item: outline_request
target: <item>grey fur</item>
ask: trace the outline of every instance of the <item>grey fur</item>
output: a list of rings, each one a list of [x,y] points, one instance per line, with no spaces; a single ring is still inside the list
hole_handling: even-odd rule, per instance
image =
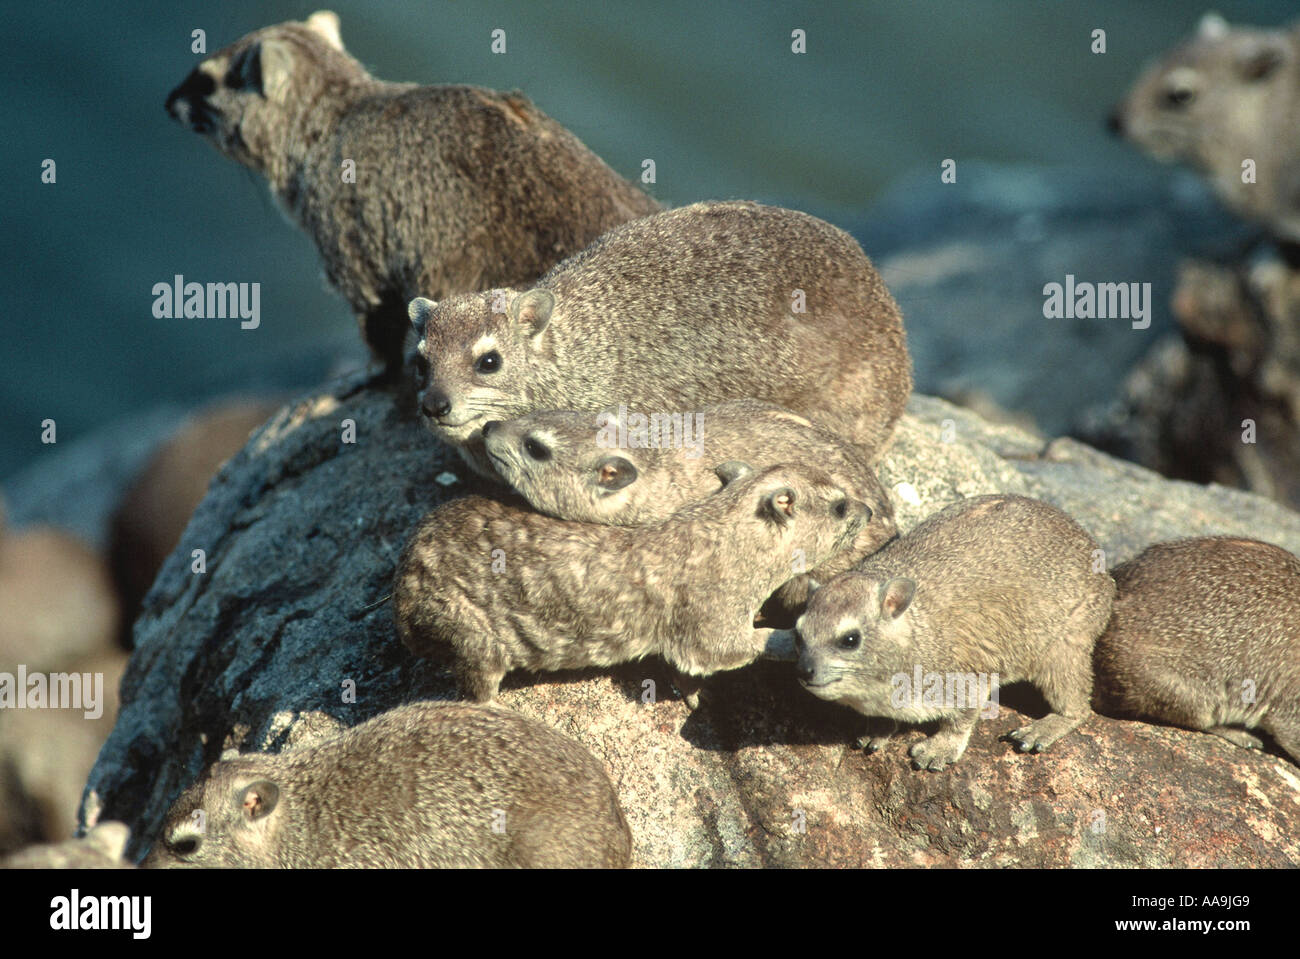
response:
[[[789,576],[799,550],[810,567],[850,545],[866,518],[866,509],[814,467],[787,465],[747,475],[658,524],[634,529],[557,520],[511,503],[476,496],[456,500],[427,515],[402,553],[392,601],[400,638],[413,653],[427,657],[448,646],[454,654],[462,694],[481,701],[495,698],[502,677],[513,669],[547,671],[619,664],[658,654],[678,670],[689,702],[695,703],[699,677],[746,665],[763,654],[770,631],[753,629],[754,616],[765,599]]]
[[[797,627],[800,683],[819,698],[843,703],[868,716],[889,719],[886,729],[873,722],[861,744],[878,750],[893,732],[893,720],[917,723],[940,720],[940,731],[913,746],[910,752],[918,767],[936,771],[960,759],[982,708],[912,699],[891,702],[899,677],[912,678],[918,665],[925,674],[998,677],[999,685],[1026,679],[1042,691],[1053,712],[1009,734],[1022,751],[1042,751],[1090,716],[1091,650],[1110,613],[1115,586],[1108,574],[1092,571],[1099,558],[1097,543],[1067,515],[1044,502],[1019,496],[995,495],[966,499],[931,516],[910,532],[814,593]],[[842,645],[854,633],[860,637],[855,649]]]
[[[392,709],[327,741],[268,755],[247,755],[217,763],[174,803],[145,867],[404,868],[489,867],[624,867],[630,863],[631,838],[619,801],[602,765],[585,749],[546,726],[502,708],[456,703],[417,702]],[[203,810],[204,829],[197,829],[195,811]]]
[[[482,451],[482,425],[543,409],[603,410],[623,405],[646,411],[673,412],[749,397],[778,403],[859,444],[868,463],[880,455],[911,392],[910,363],[899,309],[870,262],[850,235],[808,214],[746,202],[709,202],[655,214],[610,231],[584,251],[559,264],[529,290],[495,289],[434,303],[420,298],[411,303],[412,319],[421,335],[422,413],[438,437],[459,448],[471,465],[485,476],[496,476]],[[806,296],[806,313],[793,312],[797,289]],[[494,370],[480,368],[493,352],[499,361]]]
[[[1111,127],[1159,160],[1188,162],[1207,176],[1221,200],[1240,215],[1263,224],[1281,239],[1300,243],[1300,25],[1285,30],[1230,26],[1214,15],[1206,16],[1198,33],[1145,71],[1111,116]],[[1243,160],[1255,160],[1255,182],[1243,182]]]
[[[0,869],[124,869],[135,868],[122,858],[129,835],[129,828],[121,822],[103,822],[91,828],[84,837],[23,849],[0,861]]]
[[[591,414],[568,411],[534,412],[485,430],[485,449],[500,477],[539,511],[558,518],[583,522],[635,526],[661,521],[681,507],[717,491],[724,484],[718,470],[730,462],[761,469],[782,463],[806,463],[825,470],[833,481],[871,509],[871,517],[852,547],[814,570],[791,579],[778,590],[779,603],[788,610],[799,610],[806,601],[811,580],[823,582],[857,564],[897,534],[892,504],[873,471],[852,443],[775,404],[745,398],[686,412],[690,419],[679,417],[675,434],[664,435],[665,420],[645,420],[660,429],[648,429],[645,438],[632,434],[626,447],[610,447],[608,430],[618,431]],[[626,421],[637,426],[637,411],[630,411]],[[659,445],[632,447],[643,438]]]
[[[1273,736],[1278,745],[1300,765],[1300,559],[1278,547],[1253,540],[1230,537],[1206,537],[1153,545],[1136,558],[1113,569],[1117,593],[1112,621],[1097,643],[1095,705],[1100,713],[1152,720],[1213,733],[1246,748],[1259,748],[1261,740],[1246,730],[1261,729]]]
[[[169,114],[207,137],[221,153],[264,175],[287,213],[314,239],[330,281],[349,302],[374,353],[394,370],[400,367],[408,301],[415,296],[441,297],[499,285],[530,282],[613,226],[660,209],[656,202],[616,174],[574,136],[518,92],[506,94],[470,86],[426,86],[378,81],[341,47],[336,15],[321,11],[302,23],[288,22],[259,29],[206,58],[166,100]],[[343,161],[355,160],[355,183],[343,182]]]

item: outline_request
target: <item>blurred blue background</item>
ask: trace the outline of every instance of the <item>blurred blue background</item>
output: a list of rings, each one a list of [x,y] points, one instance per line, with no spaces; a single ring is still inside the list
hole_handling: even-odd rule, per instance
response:
[[[657,161],[656,197],[672,206],[706,198],[747,197],[808,210],[847,227],[861,220],[890,181],[937,167],[942,158],[1051,164],[1088,160],[1122,177],[1147,173],[1152,163],[1104,134],[1102,119],[1145,62],[1193,30],[1205,7],[1187,2],[996,0],[787,3],[610,2],[335,2],[346,47],[381,79],[521,89],[626,177],[638,174],[642,157]],[[341,358],[365,362],[355,325],[343,301],[327,289],[311,242],[279,213],[262,182],[164,115],[163,99],[200,58],[190,52],[190,30],[205,28],[210,53],[260,25],[305,17],[323,3],[7,3],[0,51],[6,64],[0,108],[5,145],[4,307],[0,324],[0,479],[41,457],[40,422],[53,417],[62,445],[111,420],[165,403],[188,405],[232,390],[315,383]],[[178,273],[195,280],[260,281],[262,325],[256,333],[240,333],[237,320],[154,319],[150,288]],[[1217,3],[1229,21],[1277,25],[1300,12],[1294,1]],[[1088,34],[1098,25],[1108,31],[1108,54],[1091,55]],[[508,53],[494,56],[488,46],[493,28],[507,30]],[[807,30],[807,55],[789,52],[793,28]],[[40,183],[41,161],[57,160],[57,184]]]

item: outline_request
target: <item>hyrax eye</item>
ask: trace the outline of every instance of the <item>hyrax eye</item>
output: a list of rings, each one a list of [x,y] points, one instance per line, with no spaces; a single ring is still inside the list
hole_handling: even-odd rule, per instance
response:
[[[503,360],[498,351],[493,350],[480,357],[475,364],[475,370],[481,374],[485,374],[497,372],[501,368]]]
[[[552,454],[548,447],[530,436],[524,443],[524,448],[526,452],[532,459],[543,462],[549,460]]]
[[[846,650],[856,650],[861,645],[861,634],[855,631],[842,636],[839,642],[840,647]]]
[[[171,848],[172,852],[178,855],[184,856],[191,855],[197,851],[199,847],[199,838],[192,836],[187,836],[172,843]]]
[[[1166,92],[1164,96],[1164,106],[1174,108],[1181,108],[1190,104],[1195,97],[1195,93],[1191,89],[1185,88],[1174,88]]]
[[[833,513],[836,518],[842,519],[846,517],[847,513],[847,499],[841,499],[836,502],[832,508]]]

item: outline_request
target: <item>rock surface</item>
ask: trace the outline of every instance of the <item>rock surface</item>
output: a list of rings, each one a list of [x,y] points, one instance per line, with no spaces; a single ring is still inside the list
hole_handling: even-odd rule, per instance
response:
[[[1006,690],[999,717],[981,722],[961,763],[939,775],[913,771],[904,755],[917,730],[873,757],[849,748],[859,717],[803,693],[786,663],[765,662],[711,679],[694,715],[672,693],[668,668],[655,659],[606,672],[507,677],[501,702],[582,742],[606,764],[627,813],[640,866],[949,865],[1280,866],[1300,864],[1300,770],[1274,755],[1250,753],[1208,735],[1094,717],[1043,756],[1021,756],[996,738],[1033,716],[1046,710],[1032,691]],[[447,667],[411,659],[395,637],[387,598],[399,549],[420,515],[447,498],[478,488],[458,459],[358,376],[280,410],[222,470],[148,596],[121,695],[120,719],[90,778],[83,808],[85,820],[119,819],[131,826],[133,858],[145,852],[171,800],[229,745],[249,750],[288,748],[410,700],[456,695]],[[959,497],[997,491],[1037,495],[1071,512],[1104,546],[1111,566],[1161,539],[1212,533],[1254,535],[1300,553],[1300,515],[1248,493],[1169,481],[1069,440],[1048,442],[933,399],[916,396],[881,469],[904,530]],[[191,572],[195,549],[205,551],[206,573]],[[349,419],[355,423],[356,443],[341,441]]]

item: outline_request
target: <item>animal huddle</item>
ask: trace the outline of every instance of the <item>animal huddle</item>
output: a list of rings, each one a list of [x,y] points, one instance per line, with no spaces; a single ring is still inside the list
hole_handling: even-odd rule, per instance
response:
[[[1224,536],[1157,545],[1109,572],[1094,538],[1051,504],[1008,494],[955,502],[900,537],[888,495],[875,474],[913,385],[901,314],[870,261],[847,233],[804,213],[745,202],[710,202],[664,211],[521,96],[469,88],[385,84],[345,53],[334,14],[257,31],[204,61],[168,99],[168,110],[238,161],[259,170],[321,248],[329,278],[354,307],[367,342],[393,375],[402,370],[405,319],[415,328],[418,416],[498,491],[456,499],[425,515],[402,551],[391,597],[397,636],[417,657],[450,657],[465,703],[409,703],[316,745],[220,762],[176,801],[148,865],[347,866],[628,866],[633,844],[615,792],[598,760],[551,729],[491,703],[508,673],[611,666],[656,654],[676,669],[678,689],[694,709],[707,676],[794,648],[792,683],[870,719],[860,744],[879,750],[899,723],[939,725],[910,749],[917,767],[935,772],[958,761],[999,683],[1029,681],[1043,693],[1051,712],[1008,735],[1021,751],[1043,752],[1090,716],[1092,708],[1216,733],[1242,746],[1259,746],[1257,727],[1300,763],[1300,561],[1276,546]],[[382,821],[350,801],[358,779],[391,777],[393,793],[412,797],[403,822]],[[356,158],[356,183],[339,181],[339,158]]]

